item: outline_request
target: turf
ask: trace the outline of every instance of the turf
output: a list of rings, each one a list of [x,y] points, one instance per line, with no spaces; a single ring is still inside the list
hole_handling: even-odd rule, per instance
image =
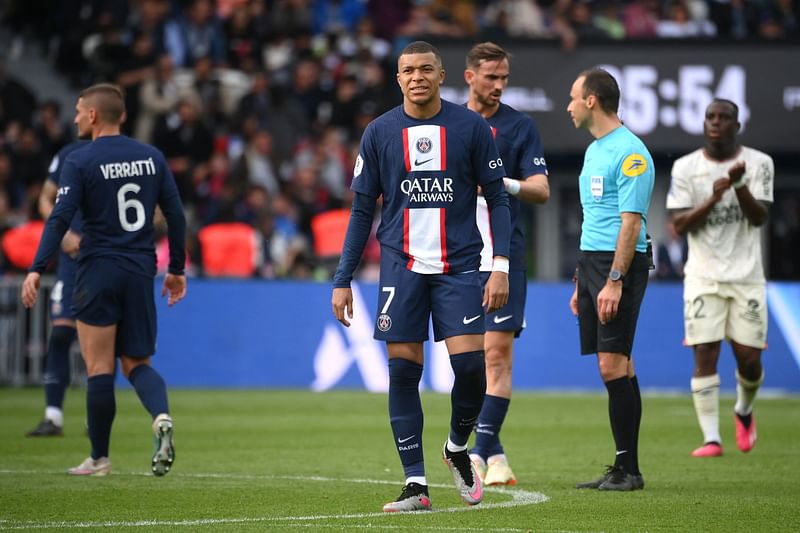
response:
[[[645,396],[640,455],[647,488],[630,494],[574,490],[573,483],[596,478],[613,456],[605,395],[515,394],[503,433],[505,448],[520,483],[515,488],[486,490],[483,504],[473,508],[462,505],[438,453],[446,436],[449,413],[449,396],[430,393],[422,395],[426,415],[425,456],[435,513],[397,515],[380,513],[382,504],[398,496],[403,477],[390,432],[385,395],[355,392],[172,390],[170,400],[176,424],[176,462],[172,472],[160,479],[148,474],[152,439],[148,417],[129,388],[117,392],[117,415],[111,442],[112,475],[104,478],[72,478],[63,472],[89,455],[84,430],[83,390],[68,390],[65,438],[30,439],[22,436],[37,423],[43,409],[43,393],[37,389],[0,389],[0,530],[146,531],[165,528],[178,531],[416,531],[657,532],[676,531],[763,532],[798,531],[800,522],[800,397],[757,399],[756,411],[760,440],[751,454],[740,454],[733,442],[732,398],[722,398],[722,434],[726,453],[718,459],[692,459],[688,454],[701,440],[689,396]]]

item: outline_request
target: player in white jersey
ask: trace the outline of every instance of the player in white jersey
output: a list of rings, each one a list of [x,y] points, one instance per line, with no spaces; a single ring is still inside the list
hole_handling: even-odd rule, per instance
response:
[[[760,354],[766,346],[767,318],[766,295],[759,228],[767,221],[769,207],[773,199],[774,163],[768,155],[738,143],[738,106],[729,100],[715,99],[706,110],[704,124],[705,146],[677,160],[673,165],[671,187],[666,202],[677,232],[688,235],[689,252],[685,269],[684,294],[685,344],[694,348],[695,367],[691,383],[694,405],[704,437],[704,444],[692,452],[693,457],[711,457],[723,455],[719,427],[719,397],[720,379],[717,370],[721,341],[726,338],[730,343],[737,362],[737,399],[734,407],[737,445],[742,452],[750,452],[756,441],[756,426],[752,411],[753,402],[764,377]]]

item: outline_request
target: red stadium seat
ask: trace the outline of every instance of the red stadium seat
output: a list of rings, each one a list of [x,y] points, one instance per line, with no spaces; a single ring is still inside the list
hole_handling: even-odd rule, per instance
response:
[[[319,258],[331,258],[340,256],[342,249],[349,220],[350,211],[346,209],[333,209],[314,216],[311,221],[311,226],[313,238],[314,253]]]
[[[42,235],[44,227],[44,221],[40,220],[36,220],[27,222],[21,225],[8,230],[3,236],[2,243],[2,248],[3,252],[11,264],[15,267],[26,271],[32,265],[40,239]]]
[[[200,243],[203,269],[207,276],[249,277],[255,274],[257,269],[263,263],[263,250],[259,232],[248,224],[236,222],[230,223],[217,223],[206,226],[200,230],[198,235]]]

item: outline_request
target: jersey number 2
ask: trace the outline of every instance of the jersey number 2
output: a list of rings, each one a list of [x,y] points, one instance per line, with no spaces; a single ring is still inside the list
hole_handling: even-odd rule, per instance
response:
[[[129,191],[134,195],[140,191],[141,187],[134,183],[129,183],[122,186],[117,192],[118,210],[119,219],[122,229],[129,232],[134,232],[142,228],[145,223],[145,209],[143,204],[134,197],[126,199],[126,195]],[[134,221],[129,221],[128,216],[128,210],[134,210],[135,216]]]

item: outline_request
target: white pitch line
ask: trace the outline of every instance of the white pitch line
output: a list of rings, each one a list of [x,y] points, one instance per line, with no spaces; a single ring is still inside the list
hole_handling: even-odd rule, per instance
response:
[[[45,522],[31,521],[0,520],[0,530],[55,529],[66,528],[115,527],[155,527],[159,526],[190,527],[229,524],[239,524],[273,522],[309,522],[313,521],[373,518],[391,516],[395,513],[374,512],[346,514],[243,518],[216,518],[185,520],[157,520],[80,522],[52,521]],[[538,492],[500,487],[485,487],[484,492],[512,496],[510,501],[491,503],[482,503],[477,506],[471,506],[440,508],[429,511],[417,511],[410,513],[399,513],[403,515],[413,514],[428,515],[434,513],[451,513],[515,507],[542,503],[549,500],[548,496]],[[238,479],[263,479],[349,483],[360,484],[397,484],[396,481],[368,479],[346,479],[317,476],[285,476],[211,473],[174,473],[171,477]],[[0,470],[0,474],[52,474],[61,472],[26,470]],[[452,488],[447,484],[430,484],[429,486],[439,488]],[[516,529],[494,529],[490,531],[521,531]],[[124,473],[120,475],[140,476],[144,474]],[[115,471],[115,477],[121,474]]]

